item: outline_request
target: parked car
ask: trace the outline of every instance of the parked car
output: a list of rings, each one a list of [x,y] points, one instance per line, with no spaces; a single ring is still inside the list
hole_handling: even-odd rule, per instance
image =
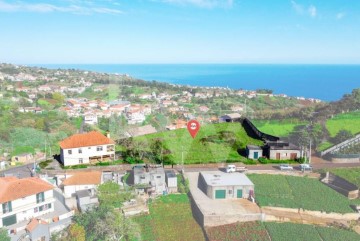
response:
[[[280,170],[285,170],[289,171],[293,170],[293,167],[291,165],[287,164],[280,164]]]
[[[312,167],[310,164],[300,164],[300,170],[303,171],[312,171],[313,168]]]
[[[247,170],[248,169],[244,166],[237,166],[230,164],[228,166],[227,164],[226,171],[227,173],[238,172],[246,172]]]
[[[236,166],[234,165],[227,165],[226,170],[227,173],[231,173],[236,171]]]

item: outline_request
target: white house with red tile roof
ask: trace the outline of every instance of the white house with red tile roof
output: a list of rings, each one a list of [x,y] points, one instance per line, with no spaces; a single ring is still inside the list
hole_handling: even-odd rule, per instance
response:
[[[0,180],[0,201],[1,205],[0,212],[0,227],[13,225],[23,221],[49,213],[54,212],[54,187],[50,184],[36,177],[34,177],[19,179],[15,177],[2,177]]]
[[[87,133],[81,134],[76,134],[69,137],[60,142],[60,157],[61,161],[64,166],[69,166],[81,164],[86,164],[93,163],[104,160],[109,158],[113,160],[115,156],[115,145],[114,141],[99,132],[95,131],[92,131]]]
[[[70,197],[76,193],[77,191],[93,189],[96,189],[98,185],[102,184],[102,172],[96,171],[92,171],[88,172],[75,172],[77,173],[66,174],[66,175],[64,179],[60,185],[63,189],[64,193],[64,195],[66,198]]]

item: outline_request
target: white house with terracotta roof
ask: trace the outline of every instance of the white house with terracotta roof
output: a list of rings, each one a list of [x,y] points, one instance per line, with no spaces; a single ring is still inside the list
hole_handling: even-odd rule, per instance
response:
[[[76,134],[69,137],[60,142],[60,160],[64,166],[69,166],[81,164],[89,164],[104,160],[105,159],[114,159],[115,155],[115,145],[114,141],[99,132],[95,131],[92,131],[87,133],[81,134]]]
[[[55,201],[54,196],[54,187],[50,184],[36,177],[34,177],[19,179],[15,177],[2,177],[0,180],[0,201],[1,205],[0,212],[0,227],[13,225],[32,218],[40,216],[54,211],[54,205]]]
[[[85,190],[96,189],[96,187],[102,183],[102,172],[96,171],[93,171],[89,172],[80,172],[76,173],[66,174],[65,178],[62,182],[60,186],[62,186],[63,187],[64,195],[66,198],[70,197],[76,193],[78,191]]]

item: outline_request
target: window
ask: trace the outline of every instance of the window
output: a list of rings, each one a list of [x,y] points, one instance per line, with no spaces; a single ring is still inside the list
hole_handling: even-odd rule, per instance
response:
[[[37,206],[35,209],[34,207],[34,213],[37,213],[39,211]]]
[[[101,146],[97,146],[97,151],[103,151],[103,147]]]
[[[161,178],[161,176],[157,176],[157,178]]]
[[[44,194],[44,192],[43,192],[36,194],[36,197],[37,203],[40,203],[45,201]]]
[[[79,155],[80,154],[82,153],[82,149],[80,147],[78,150]]]
[[[232,195],[232,190],[228,190],[228,194],[231,195]]]
[[[115,151],[114,150],[114,145],[108,145],[107,148],[107,152]]]
[[[2,204],[3,211],[4,215],[6,213],[12,212],[12,206],[11,201],[7,202]]]
[[[44,206],[43,205],[39,207],[39,210],[40,212],[44,210]]]
[[[79,158],[79,164],[83,164],[83,158]]]
[[[71,155],[72,154],[72,150],[68,150],[68,154]]]

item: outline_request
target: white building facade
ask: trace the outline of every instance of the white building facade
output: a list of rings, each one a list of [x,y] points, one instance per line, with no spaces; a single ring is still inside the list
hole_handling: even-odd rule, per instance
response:
[[[0,211],[0,227],[9,226],[23,221],[49,213],[54,212],[54,203],[55,203],[53,187],[49,184],[43,181],[38,179],[36,180],[32,178],[18,179],[11,176],[11,179],[7,178],[9,183],[5,184],[5,186],[9,186],[8,190],[5,191],[8,193],[18,193],[16,194],[6,194],[10,199],[2,199]],[[23,191],[18,189],[19,188],[24,188],[25,186],[28,190]],[[19,186],[16,190],[14,186]],[[23,196],[22,194],[27,195]]]
[[[113,141],[109,138],[96,131],[93,131],[88,133],[82,134],[77,134],[70,137],[64,140],[60,144],[60,159],[64,166],[69,166],[83,164],[90,164],[103,161],[109,160],[114,160],[115,156],[115,145]]]

